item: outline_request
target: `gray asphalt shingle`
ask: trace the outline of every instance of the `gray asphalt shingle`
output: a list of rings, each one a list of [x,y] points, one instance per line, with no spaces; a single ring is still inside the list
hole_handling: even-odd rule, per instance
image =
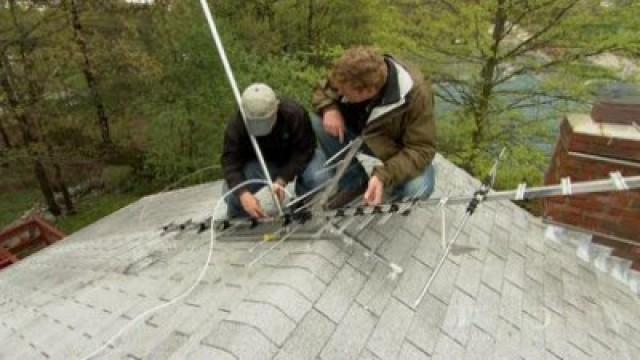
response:
[[[409,342],[405,342],[402,346],[400,353],[397,358],[405,360],[429,360],[430,356],[423,352],[414,345]]]
[[[495,339],[484,331],[476,326],[472,326],[470,332],[470,336],[464,357],[464,360],[483,360],[492,358],[495,348]]]
[[[333,321],[339,323],[347,311],[366,280],[364,276],[349,265],[343,267],[341,271],[336,276],[336,278],[326,290],[314,307],[329,317]]]
[[[356,303],[353,303],[342,322],[340,323],[321,353],[321,358],[325,360],[356,359],[364,347],[371,332],[374,328],[377,320],[375,316]]]
[[[408,333],[407,339],[427,354],[433,355],[435,350],[437,340],[440,334],[440,328],[444,321],[448,307],[443,303],[428,293],[418,307]]]
[[[440,329],[460,344],[464,346],[467,344],[472,323],[475,302],[473,298],[461,291],[456,289],[454,292],[443,323]]]
[[[474,257],[467,255],[465,259],[462,262],[461,268],[458,274],[455,285],[460,289],[473,297],[476,296],[481,281],[483,264]]]
[[[308,312],[304,319],[300,322],[288,341],[286,343],[276,357],[276,360],[295,360],[316,359],[335,329],[336,325],[324,315],[314,309]]]
[[[382,360],[397,358],[399,352],[401,348],[413,317],[414,313],[410,308],[398,301],[392,298],[379,320],[367,344],[367,348]]]

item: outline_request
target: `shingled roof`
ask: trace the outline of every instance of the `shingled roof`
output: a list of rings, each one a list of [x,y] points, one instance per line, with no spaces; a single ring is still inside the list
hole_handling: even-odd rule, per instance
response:
[[[576,256],[588,240],[576,233],[567,233],[561,241],[545,238],[545,225],[509,201],[483,204],[471,220],[420,306],[412,307],[442,253],[440,208],[418,208],[408,217],[395,217],[383,226],[370,225],[357,234],[357,223],[347,230],[386,259],[403,266],[404,274],[390,279],[387,267],[368,258],[359,244],[348,246],[339,239],[293,240],[285,242],[249,271],[244,265],[259,253],[252,241],[217,241],[206,277],[190,296],[136,324],[96,358],[163,359],[562,359],[634,359],[640,352],[640,301],[632,291],[608,274],[596,270],[590,255]],[[219,182],[146,197],[0,273],[0,359],[67,359],[84,358],[148,308],[164,304],[190,287],[207,259],[210,235],[191,231],[161,236],[160,227],[168,222],[207,217],[221,193]],[[438,194],[469,194],[479,183],[447,160],[437,157]],[[460,206],[446,209],[450,232],[465,209]]]

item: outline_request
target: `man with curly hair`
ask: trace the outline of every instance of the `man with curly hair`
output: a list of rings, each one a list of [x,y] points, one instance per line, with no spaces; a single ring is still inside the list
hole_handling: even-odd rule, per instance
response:
[[[364,193],[364,202],[368,205],[381,204],[386,188],[394,199],[405,198],[428,198],[433,191],[435,183],[435,172],[432,162],[436,152],[436,132],[433,109],[433,96],[430,85],[418,70],[370,47],[356,47],[348,50],[333,64],[328,77],[315,90],[312,103],[317,116],[312,116],[312,125],[325,156],[330,158],[346,146],[349,141],[359,136],[364,136],[364,144],[361,151],[382,161],[382,165],[375,167],[370,178],[361,164],[355,158],[339,183],[339,192],[328,202],[331,208],[343,207]]]

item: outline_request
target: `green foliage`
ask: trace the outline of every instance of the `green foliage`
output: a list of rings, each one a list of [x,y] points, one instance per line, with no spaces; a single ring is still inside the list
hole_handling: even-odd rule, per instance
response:
[[[482,145],[482,151],[473,148],[470,140],[475,127],[471,117],[461,112],[454,112],[446,114],[438,119],[439,149],[445,157],[480,178],[488,174],[495,160],[502,149],[507,148],[506,159],[502,162],[496,184],[496,188],[500,189],[513,188],[524,181],[530,184],[541,184],[550,156],[550,149],[549,144],[553,144],[555,140],[550,129],[549,122],[523,119],[521,115],[515,111],[508,115],[495,119],[495,126],[490,129],[488,137],[492,140]],[[468,158],[475,157],[475,162],[468,164]]]
[[[40,195],[38,189],[31,189],[29,190],[0,192],[0,212],[0,229],[1,229],[17,220],[18,216],[19,217],[32,208],[35,203],[37,203]]]
[[[155,56],[165,69],[162,79],[153,85],[152,102],[142,105],[150,118],[148,137],[149,148],[147,153],[146,170],[161,181],[173,181],[197,169],[218,163],[222,144],[222,136],[227,121],[235,115],[237,107],[230,86],[214,48],[209,30],[204,20],[194,23],[193,18],[201,18],[200,9],[192,3],[181,3],[176,5],[170,17],[155,19],[154,25],[159,33],[165,33],[165,28],[178,31],[166,31],[167,37],[159,40],[154,48]],[[304,104],[308,103],[313,87],[320,77],[323,70],[309,65],[307,56],[274,55],[259,48],[252,48],[238,40],[234,26],[243,26],[235,23],[233,27],[220,25],[223,41],[240,90],[254,82],[264,82],[273,87],[280,96],[293,98]],[[223,17],[222,24],[230,25],[232,21]]]
[[[140,196],[134,193],[126,194],[105,194],[99,197],[87,199],[77,204],[77,215],[67,216],[56,222],[56,226],[62,230],[65,234],[71,234],[120,209],[138,200]]]
[[[126,166],[106,166],[102,172],[101,179],[105,186],[107,190],[111,191],[119,189],[126,185],[127,182],[131,181],[133,174],[133,168]]]
[[[287,54],[291,55],[315,53],[329,47],[371,43],[370,35],[375,25],[374,19],[379,15],[378,0],[287,0],[273,1],[251,0],[239,2],[227,1],[215,4],[215,10],[225,20],[223,24],[233,28],[239,37],[239,42],[261,54]]]
[[[478,177],[485,175],[501,148],[506,145],[509,154],[498,177],[498,187],[512,187],[523,181],[540,184],[558,128],[558,120],[568,111],[588,111],[588,105],[602,85],[620,80],[639,83],[638,74],[597,66],[590,55],[608,53],[639,60],[640,2],[620,0],[612,7],[602,7],[599,0],[477,0],[424,1],[420,0],[225,0],[209,1],[240,90],[253,82],[266,82],[281,96],[292,98],[309,107],[312,90],[331,60],[351,45],[373,45],[404,60],[417,64],[435,82],[439,151]],[[133,6],[122,1],[106,2],[75,1],[99,93],[110,121],[114,148],[102,148],[94,101],[86,80],[84,57],[70,20],[70,0],[42,10],[22,1],[18,7],[0,9],[0,59],[9,58],[13,89],[19,103],[15,110],[0,112],[0,119],[17,148],[2,153],[9,161],[29,164],[30,155],[58,160],[70,185],[86,180],[84,173],[73,170],[76,162],[87,162],[97,167],[113,164],[134,165],[136,179],[159,186],[182,180],[194,171],[219,164],[224,129],[237,107],[198,1],[156,0],[152,6]],[[106,197],[105,203],[82,204],[80,215],[66,229],[73,229],[133,199]],[[190,177],[181,184],[190,184],[218,179],[221,170],[211,169]],[[28,148],[23,144],[18,118],[23,114],[36,139]],[[10,95],[0,87],[0,107],[5,108]]]
[[[534,163],[548,155],[548,145],[555,141],[553,135],[557,130],[556,120],[568,111],[585,111],[585,105],[593,101],[594,95],[602,85],[623,78],[634,81],[630,75],[595,65],[591,56],[601,54],[638,55],[638,22],[632,19],[640,15],[640,5],[633,3],[608,8],[602,7],[599,0],[522,1],[492,0],[471,1],[459,0],[426,2],[405,0],[386,2],[396,10],[382,14],[382,22],[398,26],[383,26],[373,37],[387,48],[398,48],[398,53],[422,66],[423,71],[435,80],[440,105],[449,110],[438,117],[439,143],[441,150],[475,175],[481,176],[487,162],[486,155],[494,153],[496,147],[505,146],[517,153],[519,148],[529,148]],[[514,162],[515,172],[529,167]]]

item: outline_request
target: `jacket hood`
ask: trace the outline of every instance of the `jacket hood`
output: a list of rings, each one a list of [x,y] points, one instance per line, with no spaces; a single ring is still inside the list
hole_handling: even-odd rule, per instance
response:
[[[406,68],[390,56],[384,57],[393,68],[390,68],[390,76],[389,83],[385,92],[381,104],[373,108],[367,122],[370,123],[393,111],[403,107],[407,102],[407,97],[414,86],[414,81]]]

